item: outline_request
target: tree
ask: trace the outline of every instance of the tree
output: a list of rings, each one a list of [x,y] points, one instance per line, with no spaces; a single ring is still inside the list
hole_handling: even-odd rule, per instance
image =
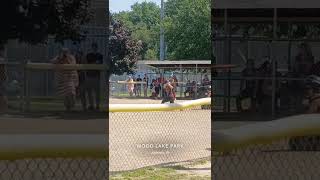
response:
[[[0,2],[0,20],[1,24],[0,33],[0,44],[5,44],[10,39],[15,39],[32,44],[45,43],[49,35],[52,35],[57,41],[61,42],[67,39],[79,41],[82,38],[80,28],[80,26],[88,22],[91,18],[90,5],[90,0],[80,0],[76,1],[68,0],[63,1],[61,0],[54,0],[50,1],[46,0],[5,0]]]
[[[132,6],[130,11],[121,12],[114,14],[114,19],[122,22],[127,29],[132,32],[132,38],[136,40],[140,40],[142,43],[142,49],[140,53],[142,59],[158,59],[159,53],[159,44],[160,38],[159,40],[160,24],[160,7],[156,4],[152,2],[144,2],[140,3],[136,3]]]
[[[211,59],[211,30],[210,15],[211,10],[210,6],[211,2],[210,0],[200,0],[196,1],[192,0],[168,0],[165,4],[166,14],[165,23],[164,21],[166,43],[168,50],[167,54],[169,59]]]
[[[125,28],[121,22],[114,20],[111,21],[110,35],[110,39],[109,41],[110,45],[111,61],[111,65],[110,70],[111,68],[111,74],[121,75],[125,73],[129,74],[134,73],[136,67],[136,63],[138,59],[139,54],[142,48],[142,44],[141,41],[134,40],[131,36],[131,35],[130,31]]]

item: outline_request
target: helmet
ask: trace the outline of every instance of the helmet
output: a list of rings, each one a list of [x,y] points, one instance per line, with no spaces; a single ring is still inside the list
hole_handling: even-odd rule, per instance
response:
[[[306,80],[306,85],[311,88],[320,88],[320,77],[315,75],[310,75],[312,76],[308,76]]]

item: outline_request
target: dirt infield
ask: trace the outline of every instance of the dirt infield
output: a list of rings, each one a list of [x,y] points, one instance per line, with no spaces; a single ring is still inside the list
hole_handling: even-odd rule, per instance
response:
[[[162,164],[167,164],[191,160],[210,156],[211,138],[211,114],[210,110],[203,110],[199,107],[182,111],[158,112],[134,113],[109,113],[109,128],[110,166],[109,170],[113,172],[131,170],[143,167]],[[111,99],[110,103],[117,104],[124,103],[147,103],[149,104],[160,103],[160,100],[135,100]]]

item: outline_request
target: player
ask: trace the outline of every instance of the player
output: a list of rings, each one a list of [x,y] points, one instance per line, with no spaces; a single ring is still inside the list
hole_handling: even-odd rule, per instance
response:
[[[174,87],[172,85],[170,81],[166,80],[164,86],[164,96],[162,102],[161,102],[162,104],[167,102],[174,103],[175,99],[174,91]]]

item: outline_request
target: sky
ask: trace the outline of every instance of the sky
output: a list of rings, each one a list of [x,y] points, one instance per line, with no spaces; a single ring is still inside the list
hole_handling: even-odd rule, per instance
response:
[[[109,0],[109,8],[111,12],[115,12],[124,11],[130,10],[131,5],[132,5],[137,2],[145,2],[143,1],[150,2],[154,2],[158,4],[159,6],[161,1],[162,0]]]

